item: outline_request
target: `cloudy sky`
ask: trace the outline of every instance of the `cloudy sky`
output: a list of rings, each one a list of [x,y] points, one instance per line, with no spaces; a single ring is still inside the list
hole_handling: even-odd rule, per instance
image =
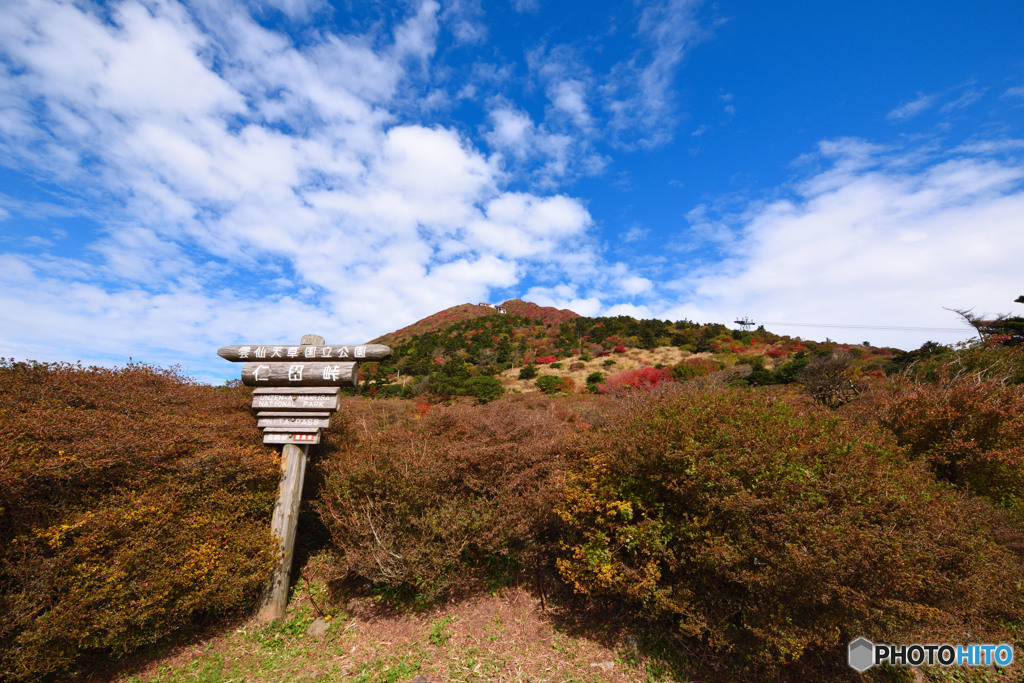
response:
[[[337,343],[361,343],[453,304],[521,298],[582,313],[730,323],[742,315],[784,334],[914,348],[929,339],[950,343],[970,336],[949,307],[1020,314],[1024,279],[1024,2],[765,2],[750,0],[567,3],[545,0],[341,2],[294,0],[235,2],[0,0],[0,356],[20,359],[177,365],[204,381],[221,382],[238,372],[214,354],[218,346],[240,343],[293,343],[310,331]]]

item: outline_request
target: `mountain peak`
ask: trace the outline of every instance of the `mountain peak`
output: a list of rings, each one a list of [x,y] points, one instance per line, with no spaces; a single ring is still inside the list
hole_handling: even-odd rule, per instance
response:
[[[500,304],[489,304],[485,303],[475,304],[467,303],[454,306],[432,314],[408,326],[374,339],[371,343],[396,343],[418,335],[438,330],[449,325],[488,315],[514,315],[547,324],[564,322],[581,316],[571,310],[542,306],[516,298]]]

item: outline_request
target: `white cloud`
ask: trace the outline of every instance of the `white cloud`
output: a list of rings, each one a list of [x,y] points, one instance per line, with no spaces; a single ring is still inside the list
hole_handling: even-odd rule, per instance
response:
[[[12,67],[0,72],[4,102],[20,115],[0,118],[4,156],[62,184],[102,227],[97,233],[76,235],[77,253],[7,254],[0,318],[0,354],[46,359],[189,361],[207,377],[234,372],[216,365],[215,346],[241,341],[288,341],[306,332],[319,332],[332,341],[364,341],[447,306],[486,298],[492,288],[510,288],[528,277],[562,280],[593,268],[597,258],[586,234],[593,221],[583,204],[569,195],[505,191],[498,157],[488,158],[453,129],[396,122],[404,80],[425,69],[436,49],[439,5],[428,0],[397,26],[392,39],[323,34],[300,46],[260,26],[238,6],[200,5],[190,14],[171,1],[148,6],[129,0],[115,7],[112,25],[94,7],[36,0],[16,6],[0,23],[1,51]],[[495,144],[512,150],[522,135],[556,174],[565,154],[561,137],[524,123],[522,131],[499,127]],[[3,210],[21,216],[47,209],[4,199]],[[283,8],[294,16],[314,8],[293,3]]]
[[[607,162],[603,156],[592,151],[586,139],[562,132],[554,132],[545,125],[537,126],[528,113],[502,102],[494,105],[489,112],[490,127],[485,133],[485,139],[492,150],[507,156],[513,170],[532,178],[538,187],[553,187],[566,178],[578,173],[586,175],[595,175],[602,172]],[[585,110],[579,109],[576,114],[585,118]]]
[[[629,60],[616,64],[601,89],[606,99],[605,105],[611,117],[610,124],[620,141],[630,144],[634,142],[647,146],[662,144],[671,138],[675,116],[674,85],[677,73],[688,51],[706,33],[694,15],[701,4],[698,0],[665,0],[646,5],[639,19],[638,33],[647,43],[647,48],[636,52]]]
[[[410,58],[420,61],[423,65],[435,53],[438,28],[437,13],[441,6],[433,0],[423,0],[420,6],[419,12],[397,28],[395,32],[394,55],[399,59]]]
[[[322,0],[263,0],[263,2],[277,8],[292,19],[301,20],[307,18],[324,7],[326,1]]]
[[[239,94],[209,69],[200,55],[208,48],[206,40],[189,21],[183,9],[175,4],[161,3],[149,8],[130,2],[119,5],[114,10],[113,27],[69,4],[27,2],[8,7],[9,16],[0,25],[0,31],[9,54],[29,70],[16,79],[28,87],[43,92],[61,91],[72,102],[91,101],[111,115],[169,118],[192,115],[209,111],[239,112],[245,104]]]
[[[512,107],[502,107],[489,111],[492,129],[486,133],[487,141],[492,148],[510,153],[517,158],[524,159],[532,152],[533,145],[534,123],[528,114]]]
[[[980,99],[986,92],[988,88],[967,88],[964,93],[954,100],[943,105],[940,110],[943,113],[949,113],[959,109],[964,109]]]
[[[548,94],[555,109],[568,115],[577,127],[584,128],[591,126],[591,118],[586,101],[586,94],[584,82],[574,79],[558,81],[549,88]]]
[[[792,198],[751,205],[734,226],[741,236],[730,261],[713,271],[675,279],[669,286],[686,295],[690,303],[664,306],[661,317],[727,321],[742,313],[764,321],[957,328],[957,320],[942,307],[976,307],[986,310],[1005,310],[1019,287],[1019,264],[1024,257],[1020,218],[1024,213],[1024,167],[1017,161],[958,157],[921,159],[917,151],[887,150],[846,140],[822,147],[833,166],[792,187]],[[844,335],[848,341],[872,340],[912,349],[927,339],[949,342],[968,337],[969,333],[814,329],[768,325],[773,331],[815,337]]]
[[[642,226],[638,224],[632,226],[625,232],[621,235],[620,239],[624,242],[628,243],[635,242],[645,239],[648,235],[650,231]]]
[[[584,298],[579,296],[579,288],[572,284],[561,284],[550,287],[536,286],[529,289],[524,295],[524,299],[535,303],[539,305],[571,310],[583,316],[600,316],[603,308],[602,302],[598,297],[594,296]]]
[[[449,27],[457,43],[465,45],[475,45],[484,42],[487,36],[487,27],[481,20],[484,13],[479,0],[453,0],[446,3],[442,15],[442,19]]]
[[[902,121],[911,119],[922,113],[933,106],[937,100],[939,96],[938,94],[930,94],[918,93],[917,98],[909,102],[903,104],[888,113],[887,118],[894,121]]]
[[[619,284],[621,291],[628,295],[635,295],[647,292],[652,290],[653,284],[649,279],[638,276],[630,276],[622,279]]]
[[[1003,93],[1002,97],[1020,97],[1024,98],[1024,86],[1016,86],[1008,89]]]
[[[603,315],[610,317],[619,316],[630,316],[639,319],[650,319],[655,317],[652,311],[649,307],[645,306],[626,303],[620,303],[607,308]]]

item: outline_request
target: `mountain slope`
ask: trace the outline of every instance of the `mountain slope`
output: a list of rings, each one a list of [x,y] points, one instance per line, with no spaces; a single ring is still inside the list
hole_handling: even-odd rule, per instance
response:
[[[507,311],[503,314],[491,306],[467,303],[448,308],[426,317],[408,326],[374,339],[371,343],[380,343],[392,345],[408,340],[414,337],[441,330],[451,325],[486,316],[498,315],[512,315],[547,324],[558,323],[579,318],[579,314],[569,310],[545,307],[518,299],[512,299],[498,305]]]

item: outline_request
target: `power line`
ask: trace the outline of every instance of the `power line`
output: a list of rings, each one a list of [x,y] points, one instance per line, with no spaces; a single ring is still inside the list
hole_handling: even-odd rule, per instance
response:
[[[916,326],[890,326],[868,325],[838,324],[799,323],[791,322],[765,321],[757,324],[766,325],[778,325],[823,328],[858,329],[885,330],[896,331],[919,331],[942,332],[952,333],[955,332],[961,333],[970,332],[965,328],[918,327]]]

